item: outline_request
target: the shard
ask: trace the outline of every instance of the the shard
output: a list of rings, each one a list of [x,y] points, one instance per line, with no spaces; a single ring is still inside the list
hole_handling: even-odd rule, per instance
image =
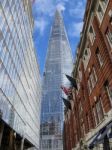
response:
[[[60,85],[68,86],[68,82],[65,76],[65,74],[70,74],[73,66],[71,49],[69,43],[66,31],[64,25],[63,19],[60,12],[56,10],[55,16],[53,24],[51,31],[49,40],[47,53],[45,66],[43,80],[43,88],[42,99],[41,118],[41,130],[40,149],[43,150],[63,150],[63,128],[64,106],[61,97],[64,96],[62,91],[60,87],[62,86]]]

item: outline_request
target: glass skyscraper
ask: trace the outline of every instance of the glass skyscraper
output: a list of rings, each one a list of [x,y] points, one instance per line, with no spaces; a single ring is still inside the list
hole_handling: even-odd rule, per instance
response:
[[[61,98],[63,96],[64,96],[61,90],[61,85],[68,86],[68,82],[65,76],[65,74],[71,74],[72,66],[73,66],[71,50],[64,25],[64,23],[61,15],[59,11],[57,10],[56,9],[55,17],[51,31],[48,47],[46,60],[44,73],[43,80],[42,94],[41,123],[41,137],[40,144],[41,150],[63,150],[63,138],[62,134],[63,128],[63,120],[64,114],[63,116],[64,110],[63,102]]]
[[[39,148],[39,144],[40,116],[40,105],[41,87],[41,83],[38,63],[36,59],[36,56],[34,48],[32,36],[33,26],[33,21],[31,8],[32,4],[31,0],[0,0],[0,116],[3,121],[14,131],[17,136],[17,133],[20,137],[24,137],[25,140],[29,141],[34,147]],[[5,148],[1,145],[3,150]]]

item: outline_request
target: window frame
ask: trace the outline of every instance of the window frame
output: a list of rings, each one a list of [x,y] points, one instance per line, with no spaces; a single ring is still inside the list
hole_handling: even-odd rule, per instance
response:
[[[98,115],[96,111],[96,106],[97,105],[93,106],[92,110],[95,122],[95,126],[97,126],[99,124],[99,120]]]
[[[112,37],[112,30],[111,32],[109,28],[107,28],[105,33],[106,35],[107,40],[111,48],[112,48],[112,40],[111,42],[112,38],[111,40]],[[111,37],[109,36],[110,34],[111,36]]]
[[[107,80],[104,86],[105,86],[105,89],[107,93],[111,106],[112,106],[112,97],[111,93],[112,95],[112,90]]]
[[[103,59],[100,52],[98,47],[97,46],[96,52],[96,56],[99,63],[102,68],[103,63]]]
[[[102,104],[101,99],[101,95],[98,99],[98,101],[96,103],[96,111],[98,116],[99,122],[99,123],[103,120],[104,116],[104,113]],[[99,110],[98,111],[98,109],[99,109]]]
[[[104,12],[105,13],[107,7],[109,2],[109,0],[107,0],[107,5],[104,1],[106,0],[100,0],[99,2],[102,8],[102,9]],[[105,3],[105,4],[104,5],[104,3]]]
[[[90,48],[85,48],[84,51],[83,55],[83,59],[84,69],[86,70],[87,67],[90,59],[91,57],[91,53]],[[87,53],[87,54],[84,53],[88,52]]]
[[[105,0],[99,0],[97,4],[96,12],[98,20],[99,20],[100,26],[102,22],[107,8],[109,1],[109,0],[108,1],[106,5],[104,7],[104,2],[103,1]],[[99,13],[98,11],[99,5],[100,7],[102,12]]]
[[[93,45],[96,37],[95,31],[92,24],[89,26],[89,32],[88,30],[89,34],[89,38],[92,45]],[[92,32],[90,32],[90,27],[92,30]]]
[[[92,84],[90,78],[88,80],[88,86],[89,96],[91,94],[92,90]]]

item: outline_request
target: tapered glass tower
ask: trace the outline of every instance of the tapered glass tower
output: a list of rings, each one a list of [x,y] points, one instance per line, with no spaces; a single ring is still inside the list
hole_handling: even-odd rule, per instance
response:
[[[62,85],[68,84],[64,73],[69,74],[71,73],[72,67],[72,56],[70,47],[65,29],[62,17],[59,11],[56,11],[53,26],[51,30],[51,33],[49,41],[47,54],[45,68],[43,80],[43,89],[42,100],[41,119],[41,140],[40,147],[41,145],[41,150],[63,150],[62,138],[63,122],[63,103],[61,97],[63,96],[60,87]]]

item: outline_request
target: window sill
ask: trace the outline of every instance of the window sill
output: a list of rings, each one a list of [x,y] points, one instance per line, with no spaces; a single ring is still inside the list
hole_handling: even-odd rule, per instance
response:
[[[104,121],[105,119],[105,115],[104,118],[96,125],[95,129],[99,127]]]

